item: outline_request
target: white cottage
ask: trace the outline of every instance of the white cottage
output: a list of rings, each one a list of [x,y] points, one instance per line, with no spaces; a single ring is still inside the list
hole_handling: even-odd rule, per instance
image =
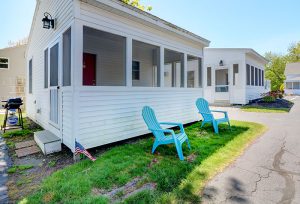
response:
[[[211,103],[220,105],[239,104],[246,104],[250,101],[261,97],[261,94],[267,92],[271,89],[265,79],[264,68],[269,61],[252,49],[244,48],[204,48],[204,60],[205,58],[204,67],[204,97]]]
[[[142,11],[117,0],[37,0],[35,12],[30,34],[27,52],[28,73],[27,96],[27,115],[47,130],[47,135],[53,135],[73,151],[75,139],[86,148],[90,148],[138,136],[149,132],[141,116],[142,106],[149,105],[155,109],[160,120],[175,121],[186,123],[198,120],[195,99],[203,97],[202,80],[203,48],[209,45],[209,41],[150,14]],[[42,139],[37,137],[39,143],[47,143]],[[45,27],[49,26],[49,29],[43,28],[42,19],[44,19]],[[54,19],[53,29],[51,23],[51,19]],[[47,137],[41,133],[38,137]]]
[[[300,95],[300,62],[296,62],[298,63],[291,63],[287,64],[286,68],[285,69],[285,74],[286,78],[285,83],[285,93],[288,94],[296,95]]]

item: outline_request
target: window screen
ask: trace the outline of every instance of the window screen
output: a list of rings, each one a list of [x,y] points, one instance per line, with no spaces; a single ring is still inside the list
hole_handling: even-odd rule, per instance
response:
[[[84,73],[91,73],[95,76],[84,76],[83,80],[89,84],[94,84],[94,82],[96,86],[125,86],[126,82],[126,38],[115,34],[83,26],[83,53],[90,53],[91,49],[97,57],[96,61],[87,61],[85,69],[89,70]],[[96,70],[93,70],[95,66]],[[132,60],[131,58],[127,60]]]
[[[263,87],[265,83],[264,70],[262,70],[262,85]]]
[[[32,93],[32,58],[29,62],[29,74],[28,72],[29,78],[29,93]]]
[[[207,86],[211,86],[212,85],[211,81],[212,83],[211,74],[211,67],[207,67]]]
[[[237,64],[233,64],[233,85],[236,85],[237,83],[237,79],[239,71],[239,65]]]
[[[255,70],[254,66],[251,66],[251,85],[254,86],[255,84]]]
[[[133,61],[132,64],[132,79],[135,80],[140,80],[140,62],[136,61]]]
[[[48,50],[47,48],[44,52],[44,88],[48,88]]]
[[[197,88],[197,87],[201,88],[202,86],[202,67],[201,58],[196,57],[194,56],[188,55],[187,58],[187,87],[190,88]]]
[[[300,82],[293,82],[293,89],[300,89]]]
[[[63,86],[71,86],[71,28],[69,28],[63,35]]]
[[[58,43],[51,48],[50,49],[50,86],[58,86],[58,57],[59,47]]]
[[[258,68],[255,67],[255,86],[258,86],[259,77],[258,72]]]
[[[132,43],[132,60],[133,58],[132,67],[132,86],[139,87],[157,87],[159,86],[159,82],[160,58],[160,47],[156,46],[146,43],[139,41],[133,40]]]
[[[185,54],[174,51],[166,49],[165,50],[164,60],[165,64],[165,73],[164,75],[165,87],[184,87],[184,55]]]
[[[248,64],[246,64],[246,71],[247,81],[247,85],[251,85],[251,80],[250,82],[251,77],[250,70],[250,65]]]
[[[262,71],[263,70],[259,69],[259,86],[262,86]]]

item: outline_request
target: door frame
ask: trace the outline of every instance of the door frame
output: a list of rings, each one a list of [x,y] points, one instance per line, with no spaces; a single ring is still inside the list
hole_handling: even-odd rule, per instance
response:
[[[61,134],[62,116],[62,107],[61,109],[62,101],[62,50],[63,52],[62,43],[62,37],[61,35],[56,38],[52,42],[48,44],[48,89],[47,89],[49,100],[49,107],[48,118],[48,122],[53,128],[54,126],[55,131],[58,135],[61,139],[62,138]],[[50,72],[51,66],[50,68],[51,59],[50,57],[51,49],[54,45],[58,44],[58,84],[59,85],[50,87]],[[58,91],[58,96],[57,100],[58,106],[57,105],[58,111],[57,109],[58,117],[58,124],[50,120],[50,114],[51,110],[50,103],[50,90],[52,89],[57,89]]]
[[[230,101],[230,91],[231,87],[229,86],[231,86],[230,75],[230,66],[216,66],[213,71],[214,76],[213,80],[214,78],[214,88],[213,93],[214,91],[214,101],[219,100],[221,101],[222,100]],[[227,70],[228,83],[227,88],[228,86],[228,91],[226,92],[216,92],[216,86],[219,86],[217,85],[216,84],[216,71],[218,71],[219,70]],[[219,97],[221,98],[218,98]]]

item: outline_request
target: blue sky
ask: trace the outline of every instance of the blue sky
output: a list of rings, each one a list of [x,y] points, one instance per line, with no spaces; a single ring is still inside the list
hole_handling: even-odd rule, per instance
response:
[[[300,11],[299,13],[300,4],[300,0],[142,0],[142,2],[153,7],[151,13],[175,24],[199,35],[211,41],[211,47],[249,47],[254,49],[263,54],[268,51],[279,53],[285,53],[291,43],[300,41]],[[10,0],[2,2],[0,15],[2,28],[0,34],[0,48],[7,46],[9,40],[14,41],[24,38],[28,35],[30,28],[35,5],[35,0]]]

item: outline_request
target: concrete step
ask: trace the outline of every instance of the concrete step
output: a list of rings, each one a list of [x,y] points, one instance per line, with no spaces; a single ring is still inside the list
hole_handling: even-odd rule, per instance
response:
[[[61,139],[49,131],[48,130],[44,130],[44,131],[35,132],[34,135],[34,139],[44,154],[47,155],[56,152],[60,152],[61,150]]]
[[[229,100],[216,100],[211,104],[209,105],[216,106],[227,107],[231,106],[231,105]]]

